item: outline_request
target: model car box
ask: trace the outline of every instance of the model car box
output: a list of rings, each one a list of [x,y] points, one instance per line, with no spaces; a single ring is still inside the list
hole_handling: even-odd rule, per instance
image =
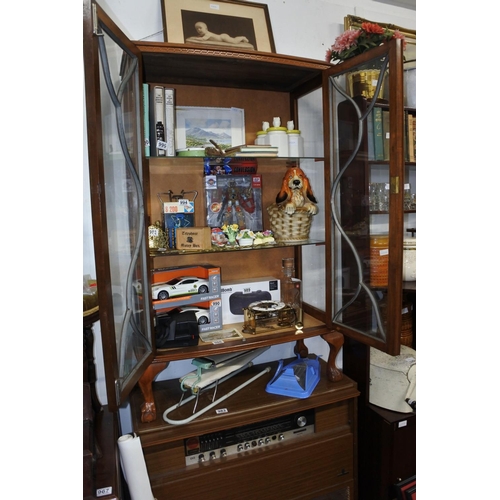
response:
[[[198,331],[200,333],[218,330],[222,328],[222,315],[221,298],[204,302],[200,302],[186,306],[177,307],[173,309],[169,307],[165,308],[163,304],[157,304],[155,308],[157,316],[157,319],[164,319],[167,317],[171,317],[182,318],[182,316],[189,312],[193,312],[195,315],[198,327]]]
[[[222,320],[224,325],[236,323],[240,323],[244,321],[244,313],[243,308],[254,302],[265,300],[274,300],[279,301],[281,296],[280,284],[280,280],[274,277],[264,277],[246,280],[234,280],[224,281],[221,287],[222,315]]]
[[[220,268],[209,264],[201,264],[196,266],[182,266],[154,269],[152,273],[151,287],[153,310],[159,310],[183,306],[220,299],[220,289],[221,285]]]
[[[212,245],[211,242],[211,228],[207,227],[189,227],[185,228],[177,228],[176,233],[176,249],[189,251],[210,250]]]

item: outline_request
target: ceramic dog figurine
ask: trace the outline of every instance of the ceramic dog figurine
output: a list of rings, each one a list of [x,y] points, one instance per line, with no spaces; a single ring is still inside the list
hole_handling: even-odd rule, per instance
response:
[[[318,210],[317,205],[317,201],[313,193],[308,179],[303,170],[296,166],[288,168],[283,178],[281,190],[276,197],[276,203],[279,205],[285,204],[285,212],[291,216],[295,212],[298,207],[305,207],[311,215],[317,214]]]

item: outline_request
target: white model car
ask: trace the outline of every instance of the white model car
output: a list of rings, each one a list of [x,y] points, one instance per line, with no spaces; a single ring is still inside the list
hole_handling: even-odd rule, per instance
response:
[[[165,300],[173,297],[197,294],[206,294],[209,290],[209,284],[208,280],[203,279],[191,276],[185,276],[172,279],[167,282],[152,285],[152,300]]]
[[[187,307],[183,307],[179,308],[181,314],[182,313],[192,311],[194,312],[198,323],[200,325],[209,323],[209,309],[195,306],[185,306]]]

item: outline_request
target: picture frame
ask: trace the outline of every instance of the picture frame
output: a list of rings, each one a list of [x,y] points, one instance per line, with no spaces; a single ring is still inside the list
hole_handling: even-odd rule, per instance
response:
[[[267,3],[263,4],[236,0],[161,0],[165,42],[186,44],[206,48],[221,49],[221,48],[246,50],[275,53],[275,47]],[[199,27],[200,33],[194,25],[198,23],[205,23]]]
[[[204,107],[176,106],[176,122],[175,137],[176,151],[195,148],[203,148],[207,146],[213,146],[209,139],[213,140],[223,149],[245,143],[245,132],[244,109],[240,108]]]
[[[416,67],[416,30],[409,29],[392,24],[373,21],[356,16],[350,15],[344,16],[344,30],[352,30],[361,28],[362,23],[366,22],[375,23],[382,27],[392,31],[398,30],[404,35],[407,43],[406,49],[404,53],[405,57],[405,69]]]

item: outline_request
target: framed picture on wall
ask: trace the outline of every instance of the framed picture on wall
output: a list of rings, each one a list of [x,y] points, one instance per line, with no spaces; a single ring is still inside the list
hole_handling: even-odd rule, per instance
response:
[[[275,47],[267,4],[261,4],[236,0],[161,0],[164,30],[164,41],[172,43],[183,43],[208,48],[246,49],[247,50],[267,52],[275,52]]]

